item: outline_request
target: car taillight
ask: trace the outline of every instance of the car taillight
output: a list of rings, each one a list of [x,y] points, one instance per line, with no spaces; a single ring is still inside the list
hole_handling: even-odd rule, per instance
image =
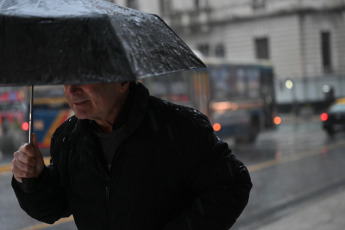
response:
[[[216,132],[221,130],[221,125],[219,123],[215,123],[213,126],[214,131],[216,131]]]
[[[274,120],[273,121],[275,125],[277,125],[281,124],[282,119],[278,116],[274,117]]]
[[[323,121],[329,120],[328,119],[328,114],[327,113],[323,113],[320,115],[320,119]]]

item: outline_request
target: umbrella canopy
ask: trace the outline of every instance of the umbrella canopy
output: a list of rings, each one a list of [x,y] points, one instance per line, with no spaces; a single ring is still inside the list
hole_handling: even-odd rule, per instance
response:
[[[158,16],[119,6],[115,4],[102,0],[1,0],[0,8],[0,84],[34,85],[57,84],[72,84],[128,81],[184,70],[206,67],[190,49]]]
[[[157,16],[126,8],[101,0],[1,0],[0,5],[0,84],[31,85],[29,143],[31,143],[32,121],[33,85],[70,84],[78,84],[127,81],[179,71],[202,67],[206,67],[179,37]],[[33,192],[35,187],[33,179],[23,178],[23,191],[28,192]]]

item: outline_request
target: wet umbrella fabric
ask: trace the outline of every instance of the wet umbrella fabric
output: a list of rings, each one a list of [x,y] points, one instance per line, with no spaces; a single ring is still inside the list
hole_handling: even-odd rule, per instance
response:
[[[189,48],[158,16],[119,6],[103,0],[4,0],[0,4],[0,84],[40,85],[51,84],[72,84],[106,82],[116,82],[139,79],[179,71],[203,67],[206,67]]]
[[[126,8],[101,0],[1,0],[0,8],[0,84],[32,85],[31,93],[33,93],[33,85],[60,84],[78,84],[129,81],[178,71],[206,67],[199,59],[179,37],[157,16]],[[23,190],[27,192],[34,192],[34,184],[32,179],[23,178]],[[29,143],[31,143],[32,121],[32,95],[30,101],[30,120]]]

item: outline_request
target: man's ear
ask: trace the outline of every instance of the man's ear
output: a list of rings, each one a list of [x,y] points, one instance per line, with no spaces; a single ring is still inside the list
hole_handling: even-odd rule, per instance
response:
[[[120,92],[124,92],[128,90],[130,83],[130,81],[125,81],[127,82],[121,82],[121,85]]]

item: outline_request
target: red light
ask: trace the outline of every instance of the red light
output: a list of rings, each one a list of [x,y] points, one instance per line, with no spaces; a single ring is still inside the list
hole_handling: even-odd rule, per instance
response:
[[[213,126],[214,131],[219,131],[221,129],[221,125],[219,123],[215,123]]]
[[[27,122],[23,122],[21,126],[24,131],[28,131],[29,127],[29,123]]]
[[[280,117],[278,116],[277,115],[274,119],[274,121],[273,121],[275,125],[279,125],[281,122],[282,121]]]
[[[320,115],[320,119],[323,121],[329,120],[328,119],[328,114],[327,113],[323,113]]]

